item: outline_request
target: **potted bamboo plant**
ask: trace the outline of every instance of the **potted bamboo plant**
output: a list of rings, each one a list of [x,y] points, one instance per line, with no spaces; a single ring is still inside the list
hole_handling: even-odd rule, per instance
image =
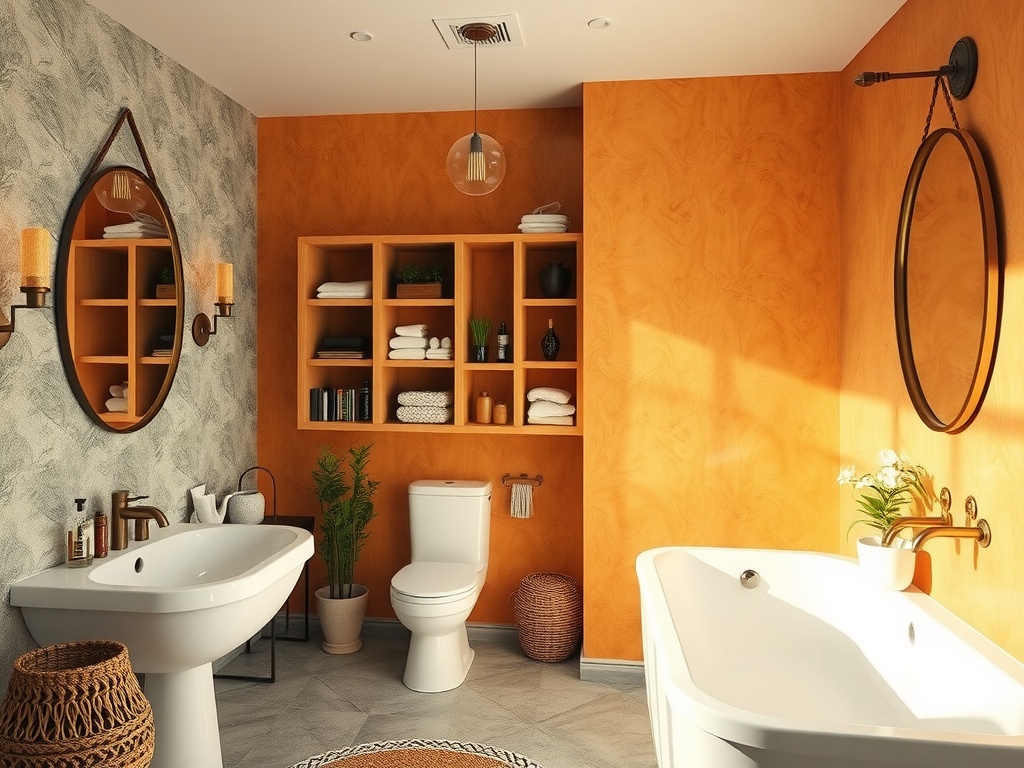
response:
[[[367,586],[354,583],[354,568],[369,533],[365,527],[376,516],[372,499],[380,482],[368,479],[366,471],[372,444],[349,448],[346,464],[352,478],[346,478],[345,463],[330,449],[323,447],[312,474],[322,514],[320,552],[327,569],[328,584],[315,592],[323,636],[323,651],[334,654],[353,653],[361,647],[361,630],[368,594]]]
[[[473,317],[469,319],[470,332],[473,350],[471,358],[472,362],[487,362],[487,346],[491,322],[488,318]]]

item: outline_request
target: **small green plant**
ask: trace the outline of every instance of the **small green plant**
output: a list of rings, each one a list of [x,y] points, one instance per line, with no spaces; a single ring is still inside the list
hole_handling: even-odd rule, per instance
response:
[[[851,465],[842,469],[836,481],[841,485],[853,484],[854,488],[863,492],[856,501],[863,518],[854,521],[847,530],[847,537],[854,526],[863,523],[884,533],[916,497],[926,504],[930,499],[923,482],[927,472],[922,466],[913,464],[905,455],[901,456],[891,449],[884,449],[879,453],[878,460],[880,467],[877,473],[858,475],[855,466]]]
[[[165,266],[160,271],[158,279],[159,284],[171,285],[175,283],[175,277],[173,268],[169,266]]]
[[[406,264],[399,268],[397,275],[397,279],[399,284],[424,283],[437,283],[442,282],[444,274],[444,267],[439,263],[430,265],[410,264]]]
[[[486,346],[488,339],[491,323],[490,319],[474,317],[469,319],[469,323],[473,345],[476,346]]]
[[[347,463],[351,476],[351,484],[347,478],[342,460],[327,447],[323,447],[312,474],[315,485],[315,493],[320,503],[322,516],[321,531],[323,535],[320,551],[327,569],[330,599],[351,598],[355,564],[369,533],[364,529],[375,516],[372,498],[380,482],[367,479],[366,468],[373,444],[349,448]]]

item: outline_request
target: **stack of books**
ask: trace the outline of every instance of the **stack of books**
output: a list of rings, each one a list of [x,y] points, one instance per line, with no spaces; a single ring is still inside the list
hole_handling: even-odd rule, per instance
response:
[[[363,398],[366,402],[360,403],[360,390],[353,388],[332,388],[324,387],[310,389],[310,421],[370,421],[369,394],[363,391]]]

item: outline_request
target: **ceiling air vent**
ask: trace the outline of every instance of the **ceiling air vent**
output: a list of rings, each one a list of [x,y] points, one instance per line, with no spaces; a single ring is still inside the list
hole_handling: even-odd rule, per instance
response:
[[[493,39],[484,41],[478,44],[489,47],[524,47],[522,34],[516,14],[505,14],[501,15],[461,18],[433,19],[433,23],[441,35],[446,45],[450,49],[470,48],[475,43],[461,34],[460,29],[469,24],[490,24],[496,27],[497,31]]]

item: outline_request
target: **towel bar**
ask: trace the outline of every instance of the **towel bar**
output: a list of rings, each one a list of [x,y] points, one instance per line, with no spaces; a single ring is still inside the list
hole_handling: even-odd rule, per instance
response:
[[[506,472],[502,477],[502,484],[510,488],[514,484],[528,484],[539,487],[543,481],[543,476],[541,475],[530,477],[523,473],[517,476],[513,476]]]

